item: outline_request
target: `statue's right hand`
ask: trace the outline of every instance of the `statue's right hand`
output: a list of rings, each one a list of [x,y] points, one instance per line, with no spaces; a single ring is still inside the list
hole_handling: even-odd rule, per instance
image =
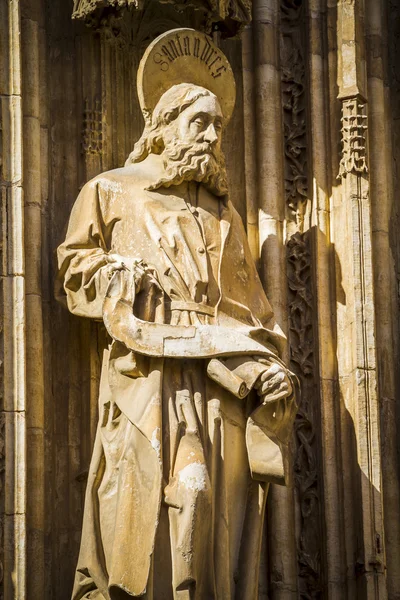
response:
[[[292,392],[292,385],[288,373],[282,366],[277,363],[273,363],[262,373],[255,387],[264,404],[265,403],[271,401],[275,401],[279,399],[289,397]]]

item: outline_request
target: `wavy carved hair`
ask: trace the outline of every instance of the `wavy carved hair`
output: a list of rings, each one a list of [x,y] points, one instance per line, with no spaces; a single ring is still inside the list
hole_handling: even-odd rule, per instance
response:
[[[155,108],[152,115],[151,122],[145,126],[144,130],[141,137],[135,145],[125,164],[126,166],[132,163],[137,163],[143,161],[150,154],[161,154],[164,148],[162,133],[163,128],[177,118],[179,114],[194,103],[198,98],[206,96],[213,96],[212,92],[202,87],[186,83],[183,83],[173,86],[162,95]]]

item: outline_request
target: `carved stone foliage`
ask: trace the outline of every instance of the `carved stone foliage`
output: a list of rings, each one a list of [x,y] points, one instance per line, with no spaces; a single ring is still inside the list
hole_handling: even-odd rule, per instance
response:
[[[304,234],[298,232],[292,236],[287,245],[289,301],[289,322],[291,362],[292,369],[298,374],[301,384],[301,398],[295,424],[295,432],[296,450],[294,466],[294,472],[297,495],[300,508],[300,533],[298,543],[298,556],[299,596],[302,600],[314,600],[321,597],[320,530],[320,519],[316,425],[318,417],[316,413],[316,397],[313,348],[313,337],[311,262],[308,232]]]
[[[296,364],[296,369],[302,376],[306,377],[313,374],[313,357],[312,312],[311,280],[310,269],[310,254],[308,246],[308,236],[299,232],[292,236],[287,245],[287,253],[289,271],[288,278],[290,295],[289,306],[291,341],[291,361]]]
[[[342,126],[342,158],[341,158],[338,178],[343,178],[349,173],[360,175],[368,172],[367,161],[366,136],[367,130],[367,119],[365,102],[360,97],[356,97],[343,100],[342,105],[342,116],[341,120]]]
[[[91,18],[96,11],[103,10],[107,8],[121,9],[128,7],[128,8],[132,7],[136,9],[142,8],[143,0],[74,0],[73,12],[72,17],[78,19],[84,19]]]
[[[221,30],[224,36],[229,37],[236,35],[242,26],[251,21],[251,0],[164,0],[161,5],[169,4],[181,13],[194,10],[204,14],[203,29],[208,32],[217,29]],[[84,20],[90,25],[97,27],[102,24],[108,25],[110,18],[114,20],[113,27],[122,25],[121,20],[129,19],[132,12],[144,10],[151,0],[74,0],[72,18]]]
[[[321,575],[321,536],[318,455],[318,412],[314,349],[312,276],[309,232],[303,232],[306,228],[305,217],[308,200],[306,124],[306,97],[305,90],[306,70],[305,33],[302,25],[305,2],[301,0],[281,0],[281,34],[282,98],[284,131],[286,216],[290,224],[290,235],[287,245],[289,333],[291,368],[298,375],[301,386],[301,395],[295,423],[295,443],[294,476],[299,509],[298,564],[298,575],[299,597],[303,600],[314,600],[322,596]]]
[[[132,12],[128,10],[121,10],[123,11],[110,12],[103,14],[102,12],[99,19],[96,14],[86,19],[87,24],[91,26],[95,31],[101,34],[106,41],[120,48],[125,48],[129,45],[133,45],[134,20]]]
[[[86,98],[84,111],[82,135],[82,149],[85,154],[101,154],[102,150],[103,133],[101,101],[97,99],[90,101]]]
[[[307,200],[307,163],[305,109],[305,66],[303,40],[302,32],[299,26],[303,11],[303,0],[281,0],[281,56],[282,78],[283,111],[285,155],[285,187],[289,218],[297,222],[302,230],[305,209]]]

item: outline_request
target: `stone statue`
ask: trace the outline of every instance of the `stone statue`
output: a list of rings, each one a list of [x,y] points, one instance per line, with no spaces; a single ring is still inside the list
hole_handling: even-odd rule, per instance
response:
[[[80,554],[72,597],[111,600],[135,597],[158,600],[257,599],[257,576],[266,493],[270,482],[285,484],[289,440],[296,410],[295,395],[296,379],[279,359],[286,340],[275,320],[251,257],[243,224],[228,198],[228,184],[221,147],[222,130],[234,107],[235,91],[233,75],[226,57],[205,35],[184,28],[163,34],[147,49],[138,71],[138,92],[147,126],[124,167],[100,175],[84,186],[73,209],[65,242],[58,248],[60,290],[72,314],[104,321],[110,337],[103,363],[99,402],[99,424],[88,479]]]

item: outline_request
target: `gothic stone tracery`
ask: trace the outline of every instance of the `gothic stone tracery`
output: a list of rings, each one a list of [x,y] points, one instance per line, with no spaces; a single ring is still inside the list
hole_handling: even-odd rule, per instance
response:
[[[226,36],[236,35],[243,25],[251,21],[251,0],[219,0],[215,2],[207,0],[166,0],[166,3],[174,7],[177,11],[182,12],[193,9],[204,15],[205,19],[204,27],[209,33],[214,28],[220,29]],[[89,24],[96,26],[102,22],[106,23],[112,14],[121,19],[127,16],[127,11],[143,11],[150,0],[74,0],[73,18],[84,20]]]

